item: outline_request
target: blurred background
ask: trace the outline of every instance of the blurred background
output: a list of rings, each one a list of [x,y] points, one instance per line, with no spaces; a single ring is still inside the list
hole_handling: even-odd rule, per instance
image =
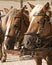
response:
[[[29,4],[28,6],[27,2],[31,2],[30,3],[35,5],[39,3],[43,4],[47,2],[50,2],[48,3],[52,4],[52,0],[0,0],[0,9],[6,8],[10,8],[12,6],[18,9],[24,6],[25,5],[27,5],[28,9],[30,9]]]

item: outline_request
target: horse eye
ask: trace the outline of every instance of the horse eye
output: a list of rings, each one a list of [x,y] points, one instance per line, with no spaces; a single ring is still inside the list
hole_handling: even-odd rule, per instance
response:
[[[39,24],[39,20],[37,23]]]
[[[15,24],[14,27],[15,28],[17,28],[19,26]]]

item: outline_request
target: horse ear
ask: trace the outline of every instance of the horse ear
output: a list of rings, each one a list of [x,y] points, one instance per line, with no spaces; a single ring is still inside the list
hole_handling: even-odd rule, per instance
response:
[[[27,9],[26,5],[21,9],[21,13],[22,12],[26,9]]]
[[[6,8],[4,8],[4,11],[7,13],[10,11]]]
[[[35,6],[28,2],[27,2],[33,10],[34,6],[35,8]]]

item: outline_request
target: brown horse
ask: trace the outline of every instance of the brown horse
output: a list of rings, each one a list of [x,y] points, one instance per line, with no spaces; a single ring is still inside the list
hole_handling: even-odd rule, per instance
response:
[[[4,40],[2,46],[2,59],[1,59],[3,62],[6,61],[6,50],[8,45],[10,44],[13,49],[13,47],[15,42],[17,41],[21,42],[23,38],[25,32],[26,32],[29,25],[29,17],[27,17],[27,13],[26,12],[28,11],[25,11],[25,7],[20,10],[18,12],[17,9],[11,9],[13,10],[9,11],[10,13],[8,17],[7,26],[6,24],[7,27]]]
[[[46,52],[44,48],[44,53],[43,51],[41,56],[41,52],[34,49],[40,49],[41,47],[41,49],[45,47],[46,48],[50,47],[48,48],[52,47],[51,45],[52,45],[51,41],[52,43],[52,23],[51,25],[52,22],[50,22],[51,14],[51,12],[49,10],[49,3],[46,3],[44,6],[40,5],[38,5],[34,8],[33,9],[31,13],[30,14],[30,21],[31,21],[28,29],[26,33],[25,34],[24,39],[22,43],[24,46],[24,48],[34,51],[34,55],[36,56],[34,56],[36,63],[36,65],[42,65],[41,61],[42,63],[42,58],[46,57],[47,55],[47,61],[48,65],[51,65],[52,64],[51,61],[52,60],[51,55],[51,51],[49,51],[47,50]],[[36,12],[35,13],[35,11],[36,11]],[[46,43],[47,43],[47,44],[46,45]],[[50,53],[50,54],[49,55],[49,53]]]
[[[6,24],[7,24],[7,20],[8,20],[8,15],[6,15],[9,11],[7,8],[4,8],[3,10],[0,10],[0,60],[2,56],[1,50],[2,50],[2,44],[4,40],[5,31],[6,31]],[[6,15],[6,16],[5,15]]]
[[[9,14],[8,12],[10,11],[7,8],[4,8],[3,10],[0,10],[0,60],[2,56],[1,55],[2,44],[4,39],[5,31],[6,31],[6,25],[7,25],[8,15],[6,15],[7,13]],[[6,15],[6,16],[5,15]]]

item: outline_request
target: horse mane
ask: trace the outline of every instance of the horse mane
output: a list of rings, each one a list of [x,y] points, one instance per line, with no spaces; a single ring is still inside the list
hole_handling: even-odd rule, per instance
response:
[[[16,15],[13,14],[16,13],[17,9],[13,8],[4,16],[6,17],[3,17],[2,22],[2,27],[3,31],[6,31],[7,25],[7,23],[9,16],[12,18]]]

